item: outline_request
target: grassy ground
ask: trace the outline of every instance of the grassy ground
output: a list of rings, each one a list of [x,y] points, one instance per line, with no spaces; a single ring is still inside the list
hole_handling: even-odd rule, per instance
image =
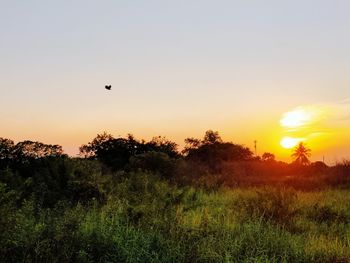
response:
[[[86,205],[71,206],[61,201],[54,209],[38,209],[33,202],[27,201],[20,210],[13,207],[11,193],[1,188],[1,214],[0,253],[7,262],[333,262],[350,262],[350,190],[327,190],[315,192],[303,192],[282,188],[268,188],[222,189],[212,192],[186,187],[178,188],[145,173],[139,173],[120,181],[112,183],[108,180],[100,185],[108,197],[105,204],[99,206],[96,201]]]

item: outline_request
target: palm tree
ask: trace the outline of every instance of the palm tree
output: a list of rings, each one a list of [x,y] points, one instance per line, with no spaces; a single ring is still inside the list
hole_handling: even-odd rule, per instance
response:
[[[309,158],[311,155],[311,150],[308,148],[306,146],[303,142],[300,142],[294,149],[292,155],[290,155],[294,158],[294,162],[301,165],[308,165],[310,162]]]

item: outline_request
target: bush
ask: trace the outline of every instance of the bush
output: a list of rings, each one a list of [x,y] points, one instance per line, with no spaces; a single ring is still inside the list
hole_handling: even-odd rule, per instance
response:
[[[106,198],[106,196],[102,193],[100,191],[97,186],[91,183],[87,182],[82,182],[77,181],[73,182],[69,182],[68,186],[67,187],[68,192],[67,195],[67,199],[72,201],[74,203],[81,203],[86,204],[90,202],[91,200],[95,200],[101,203],[105,202]]]
[[[134,170],[142,169],[140,170],[156,173],[166,178],[171,178],[174,173],[176,164],[176,160],[169,157],[166,153],[160,152],[156,152],[152,151],[134,156],[130,158],[128,169],[136,171]]]
[[[308,211],[307,216],[312,220],[313,220],[318,223],[325,223],[328,225],[335,223],[339,223],[348,224],[349,222],[349,215],[346,214],[345,211],[338,211],[332,207],[328,205],[322,205],[316,204],[310,208]]]
[[[238,215],[241,216],[252,219],[263,219],[267,221],[271,221],[284,226],[289,226],[291,223],[298,210],[296,206],[297,196],[296,192],[291,189],[267,188],[262,189],[264,190],[257,191],[252,195],[248,196],[244,196],[234,201],[234,205],[238,208]]]

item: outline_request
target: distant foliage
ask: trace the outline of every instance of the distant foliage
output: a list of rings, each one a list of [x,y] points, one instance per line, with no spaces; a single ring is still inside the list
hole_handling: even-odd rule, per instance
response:
[[[267,152],[266,152],[261,156],[261,160],[265,162],[274,162],[276,161],[275,156],[274,154]]]
[[[1,164],[4,164],[8,162],[13,158],[14,146],[15,145],[13,141],[9,139],[3,138],[0,137],[0,160]]]
[[[89,143],[80,147],[80,155],[91,159],[97,159],[114,170],[123,170],[129,163],[130,158],[133,157],[150,152],[159,152],[165,154],[171,158],[175,158],[179,156],[176,143],[170,141],[163,137],[154,137],[150,142],[140,141],[129,134],[126,138],[114,138],[112,135],[105,133],[98,135]]]
[[[311,150],[308,148],[306,146],[303,142],[300,142],[294,149],[292,155],[292,156],[294,159],[294,163],[298,165],[303,165],[301,166],[309,165],[310,163],[309,157],[311,156]]]
[[[140,169],[144,171],[147,171],[156,173],[161,175],[165,177],[171,178],[174,173],[176,165],[176,162],[165,153],[161,152],[157,152],[151,151],[152,152],[148,152],[141,154],[133,156],[130,159],[128,168],[132,170],[136,170]]]
[[[104,143],[115,139],[114,138],[112,135],[105,132],[102,134],[98,134],[92,141],[85,145],[83,145],[79,148],[80,154],[82,157],[89,158],[95,157],[97,154],[97,152],[103,150],[102,146],[103,146]]]
[[[59,157],[64,156],[64,153],[62,147],[58,145],[45,144],[40,142],[35,142],[27,140],[19,142],[16,145],[11,139],[0,138],[0,168],[8,167],[12,165],[31,161],[32,160],[49,157]]]
[[[206,134],[202,140],[191,138],[185,140],[186,144],[185,148],[183,152],[185,154],[186,158],[193,161],[197,161],[209,167],[212,172],[220,172],[222,162],[235,161],[245,161],[252,160],[253,156],[252,151],[248,148],[238,144],[234,144],[229,142],[223,142],[221,138],[218,133],[210,130],[206,132]]]

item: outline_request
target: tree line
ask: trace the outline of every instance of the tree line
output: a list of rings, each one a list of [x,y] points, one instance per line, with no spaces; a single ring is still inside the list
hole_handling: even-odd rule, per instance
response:
[[[70,157],[64,153],[61,146],[26,140],[16,143],[10,139],[0,138],[0,182],[5,184],[11,189],[15,189],[19,194],[19,200],[23,200],[33,195],[40,204],[49,206],[63,199],[75,202],[80,202],[95,198],[103,201],[103,193],[100,193],[96,184],[96,176],[113,175],[115,181],[138,171],[145,171],[159,176],[176,184],[197,186],[209,189],[215,189],[222,186],[235,187],[235,186],[280,183],[299,184],[295,187],[303,187],[307,184],[302,183],[305,178],[293,180],[303,174],[315,176],[327,174],[333,174],[329,178],[343,178],[348,168],[347,164],[332,169],[321,162],[309,163],[310,150],[302,143],[297,146],[292,153],[294,161],[290,164],[276,160],[274,154],[267,152],[258,157],[246,146],[230,142],[223,141],[218,132],[210,130],[204,134],[202,139],[192,138],[185,139],[185,147],[180,152],[177,144],[161,136],[155,137],[148,141],[140,140],[129,134],[125,137],[116,137],[105,132],[98,135],[90,141],[79,148],[79,157]]]
[[[267,152],[261,156],[255,156],[249,148],[239,144],[235,144],[231,142],[224,142],[217,131],[208,130],[202,139],[190,138],[185,139],[185,148],[179,153],[177,144],[160,136],[152,138],[150,141],[138,140],[130,134],[125,138],[120,137],[116,138],[112,135],[105,132],[96,136],[91,142],[83,145],[79,148],[79,157],[98,160],[109,167],[115,170],[119,170],[125,168],[130,161],[135,157],[145,157],[157,153],[159,157],[168,158],[183,158],[205,164],[212,170],[215,171],[220,163],[227,161],[251,161],[255,160],[268,161],[275,161],[275,155]],[[40,142],[27,140],[16,143],[10,139],[4,138],[0,138],[0,167],[8,166],[12,164],[16,164],[47,157],[67,157],[63,151],[62,146],[58,145],[45,144]],[[310,150],[301,142],[294,150],[292,154],[294,164],[306,165],[310,164]]]

